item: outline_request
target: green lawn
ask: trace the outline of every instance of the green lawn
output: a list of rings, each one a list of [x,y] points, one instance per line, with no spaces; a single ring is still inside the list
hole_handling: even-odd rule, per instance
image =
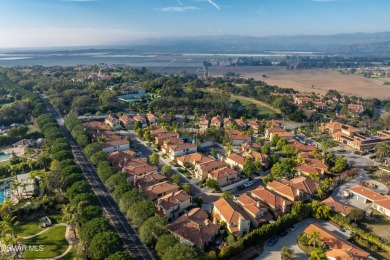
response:
[[[30,236],[35,234],[43,230],[44,229],[38,226],[39,222],[39,218],[43,216],[39,216],[34,219],[27,222],[21,223],[20,224],[16,226],[16,232],[17,236],[21,237]],[[52,215],[48,215],[52,222],[52,224],[57,224],[63,222],[62,219],[62,214],[54,214]]]
[[[38,126],[34,125],[28,125],[28,134],[31,133],[36,132],[40,132],[40,128],[39,130]]]
[[[275,118],[277,114],[280,114],[280,111],[263,102],[250,98],[231,94],[230,101],[234,102],[232,101],[238,100],[240,101],[242,105],[246,106],[250,104],[255,104],[257,108],[259,111],[258,113],[259,117],[266,119],[271,118]]]
[[[27,246],[27,248],[24,254],[24,259],[50,258],[61,255],[68,247],[69,245],[65,238],[65,234],[66,226],[57,226],[52,228],[44,233],[36,237],[29,239],[23,241],[23,244]],[[28,245],[37,245],[37,248],[42,245],[44,249],[42,251],[36,250],[28,250]]]
[[[373,79],[384,82],[385,83],[386,82],[390,82],[390,77],[374,77],[371,79]]]
[[[366,231],[377,235],[385,239],[389,239],[390,237],[390,218],[378,213],[379,212],[375,212],[374,215],[375,219],[371,219],[371,220],[366,219],[361,223],[362,229]]]
[[[39,221],[40,220],[36,219],[35,220],[27,222],[17,226],[16,227],[15,229],[17,236],[22,237],[30,236],[35,234],[43,230],[43,228],[39,227]]]
[[[86,259],[84,256],[77,255],[77,245],[75,244],[73,244],[71,251],[67,252],[69,253],[67,254],[62,258],[60,259],[63,260],[71,260]]]

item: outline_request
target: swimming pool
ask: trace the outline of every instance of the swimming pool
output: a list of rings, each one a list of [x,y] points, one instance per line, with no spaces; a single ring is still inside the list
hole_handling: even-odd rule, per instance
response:
[[[6,194],[10,191],[9,190],[8,188],[3,188],[5,189],[0,189],[0,204],[2,204],[4,200],[8,199],[7,198]]]
[[[4,161],[9,159],[11,156],[10,154],[6,154],[2,152],[0,152],[0,161]]]

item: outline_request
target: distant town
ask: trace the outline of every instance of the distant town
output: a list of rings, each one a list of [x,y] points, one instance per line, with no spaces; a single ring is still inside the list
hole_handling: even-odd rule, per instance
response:
[[[328,90],[325,94],[297,91],[291,88],[280,88],[252,78],[246,79],[235,73],[213,78],[207,74],[206,67],[220,65],[216,60],[204,60],[205,72],[200,76],[186,72],[161,74],[147,69],[118,65],[39,66],[0,68],[0,209],[1,225],[0,255],[7,259],[271,259],[390,259],[390,100],[345,95],[335,90]],[[29,250],[28,246],[42,243],[42,250]],[[236,58],[235,63],[255,62],[247,58]]]

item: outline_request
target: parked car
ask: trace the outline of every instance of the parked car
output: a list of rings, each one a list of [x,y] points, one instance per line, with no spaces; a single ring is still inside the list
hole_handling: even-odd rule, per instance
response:
[[[287,230],[283,231],[282,232],[278,234],[278,238],[280,238],[285,236],[289,233],[288,232]]]
[[[243,184],[245,185],[242,185],[246,188],[251,186],[255,183],[253,181],[249,181]]]
[[[299,226],[297,224],[295,224],[289,228],[291,232],[292,230],[292,232],[295,231]]]
[[[279,239],[275,236],[276,237],[273,237],[269,240],[267,244],[270,246],[272,246],[276,244],[278,240]]]
[[[346,229],[342,226],[340,226],[339,230],[343,232],[346,232]]]
[[[236,188],[237,190],[241,190],[245,188],[244,185],[241,185]]]

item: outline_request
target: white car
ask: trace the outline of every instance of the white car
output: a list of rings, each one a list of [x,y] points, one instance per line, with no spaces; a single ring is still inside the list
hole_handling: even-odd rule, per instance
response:
[[[252,186],[254,183],[253,181],[249,181],[247,182],[243,185],[245,188]]]

